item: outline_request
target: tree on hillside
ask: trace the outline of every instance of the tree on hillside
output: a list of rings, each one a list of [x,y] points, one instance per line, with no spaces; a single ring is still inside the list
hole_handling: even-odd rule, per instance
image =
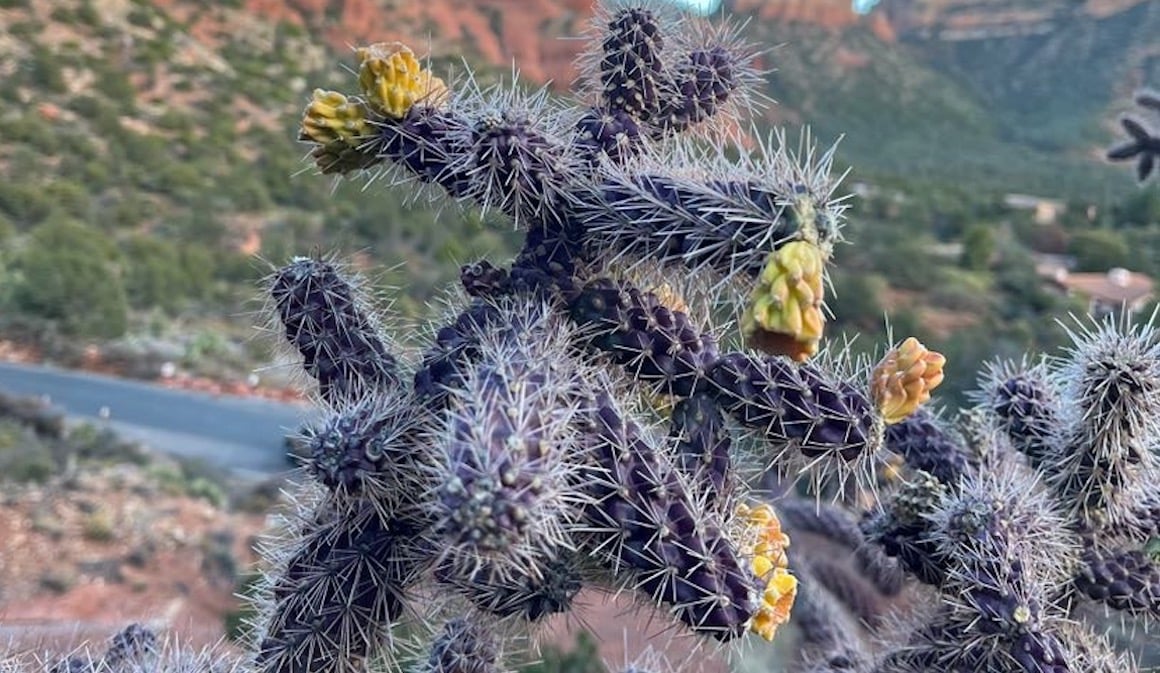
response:
[[[960,259],[960,265],[967,269],[981,271],[989,268],[995,249],[994,233],[990,226],[981,223],[977,223],[970,226],[964,231],[962,243],[963,247]]]
[[[1083,272],[1101,272],[1111,268],[1127,266],[1130,262],[1131,252],[1126,241],[1119,233],[1110,230],[1094,229],[1075,233],[1069,242],[1068,251],[1076,259],[1076,270]]]

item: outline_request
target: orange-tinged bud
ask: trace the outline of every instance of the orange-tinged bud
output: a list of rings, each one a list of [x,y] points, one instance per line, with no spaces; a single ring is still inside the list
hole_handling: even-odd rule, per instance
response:
[[[943,370],[946,361],[943,355],[930,351],[914,337],[909,337],[897,348],[889,352],[873,371],[870,386],[871,397],[886,423],[891,424],[901,421],[929,399],[931,391],[941,383],[944,377]]]
[[[780,522],[771,506],[763,504],[752,507],[742,504],[735,510],[755,534],[752,551],[752,570],[764,583],[761,600],[761,605],[749,623],[749,630],[768,640],[773,639],[779,626],[787,622],[796,596],[797,579],[789,573],[786,551],[790,543],[788,536],[782,531]]]

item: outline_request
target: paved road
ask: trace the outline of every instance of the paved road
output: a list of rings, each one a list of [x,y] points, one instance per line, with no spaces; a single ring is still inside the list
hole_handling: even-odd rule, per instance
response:
[[[305,406],[278,403],[265,400],[224,397],[167,389],[143,383],[87,373],[41,366],[0,363],[0,391],[21,395],[46,395],[72,419],[105,422],[128,438],[143,442],[160,451],[200,458],[244,476],[266,475],[285,470],[283,436],[311,414]],[[99,415],[103,406],[109,409],[109,420],[102,421]]]

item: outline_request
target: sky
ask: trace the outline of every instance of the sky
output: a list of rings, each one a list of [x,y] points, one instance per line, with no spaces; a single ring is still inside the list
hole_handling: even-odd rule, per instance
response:
[[[863,14],[869,12],[876,4],[877,6],[879,0],[852,0],[854,11]]]
[[[722,4],[722,0],[669,0],[674,4],[680,7],[699,13],[707,14],[715,12]]]

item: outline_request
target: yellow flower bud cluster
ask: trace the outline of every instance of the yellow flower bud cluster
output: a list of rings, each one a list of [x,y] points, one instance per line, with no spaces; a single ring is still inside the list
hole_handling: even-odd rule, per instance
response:
[[[943,370],[946,360],[942,354],[930,351],[914,337],[909,337],[898,347],[889,352],[872,372],[870,386],[871,397],[887,425],[900,422],[930,398],[931,391],[941,383],[944,377]]]
[[[358,49],[357,53],[360,61],[359,78],[360,88],[372,107],[381,114],[394,119],[402,119],[417,102],[424,101],[429,105],[437,105],[445,99],[448,93],[445,83],[423,68],[411,50],[402,43],[378,43]]]
[[[824,298],[824,275],[825,255],[820,247],[807,241],[793,241],[770,253],[742,319],[742,328],[753,346],[769,352],[786,355],[798,361],[804,361],[816,353],[823,333],[825,320],[822,309]]]
[[[771,506],[762,504],[752,507],[742,504],[737,509],[737,515],[745,519],[747,524],[758,532],[754,545],[752,567],[754,573],[765,583],[761,599],[761,606],[749,623],[749,630],[767,640],[773,639],[779,626],[788,621],[797,591],[797,580],[788,570],[788,561],[785,551],[790,545],[789,537],[781,529],[780,522]]]
[[[345,173],[374,165],[379,160],[373,155],[358,150],[371,132],[368,120],[369,111],[362,101],[354,100],[339,92],[315,89],[311,100],[304,113],[299,132],[299,139],[316,144],[310,155],[323,174]]]
[[[352,146],[369,133],[366,106],[360,102],[350,99],[340,92],[315,89],[311,101],[305,111],[300,131],[300,138],[324,145],[340,141]]]

